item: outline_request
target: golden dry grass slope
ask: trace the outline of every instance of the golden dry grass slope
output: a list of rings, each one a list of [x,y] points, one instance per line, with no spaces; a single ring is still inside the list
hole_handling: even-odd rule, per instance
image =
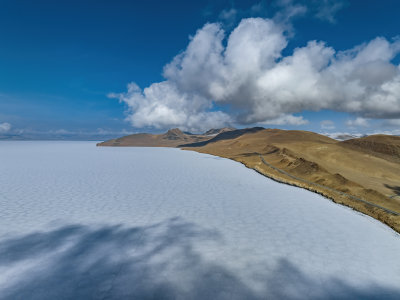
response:
[[[215,129],[211,129],[203,134],[196,134],[186,133],[177,128],[168,130],[165,134],[152,134],[144,133],[134,134],[114,139],[97,144],[99,146],[113,146],[148,147],[176,147],[183,144],[200,142],[205,141],[211,139],[216,135],[221,133],[235,130],[235,128],[225,127],[226,128]]]
[[[186,135],[179,131],[178,138],[172,137],[171,133],[178,133],[174,130],[162,135],[141,135],[129,136],[99,144],[113,146],[157,146],[178,147],[228,158],[238,161],[273,179],[312,190],[332,199],[336,202],[346,205],[380,220],[400,232],[400,216],[391,213],[357,200],[361,199],[396,212],[400,212],[400,137],[380,135],[366,137],[341,142],[312,132],[272,129],[255,128],[225,131],[215,136],[195,135]]]
[[[98,144],[98,146],[125,146],[148,147],[176,147],[181,144],[186,143],[191,143],[203,141],[213,138],[211,136],[187,134],[176,128],[170,130],[164,134],[152,134],[144,133],[134,134],[111,140],[103,142]]]

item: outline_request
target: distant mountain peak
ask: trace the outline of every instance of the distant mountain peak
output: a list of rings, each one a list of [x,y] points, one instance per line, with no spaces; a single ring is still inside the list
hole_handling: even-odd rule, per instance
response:
[[[183,132],[178,128],[173,128],[169,130],[168,129],[167,134],[170,133],[179,134],[183,134]]]
[[[186,135],[178,128],[174,128],[169,130],[164,134],[164,138],[166,139],[173,140],[177,140],[181,139]]]

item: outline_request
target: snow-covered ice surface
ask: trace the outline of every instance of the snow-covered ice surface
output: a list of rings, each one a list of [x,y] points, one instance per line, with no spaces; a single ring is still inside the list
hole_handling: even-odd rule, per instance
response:
[[[0,299],[298,299],[357,298],[400,299],[400,236],[379,222],[330,201],[308,191],[274,182],[233,161],[193,152],[162,148],[123,148],[95,147],[94,142],[0,142]]]

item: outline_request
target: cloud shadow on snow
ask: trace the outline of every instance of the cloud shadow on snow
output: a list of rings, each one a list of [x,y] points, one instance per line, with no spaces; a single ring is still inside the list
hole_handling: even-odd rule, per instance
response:
[[[205,229],[180,218],[174,218],[167,221],[149,226],[129,228],[118,226],[91,227],[79,225],[66,226],[47,232],[39,232],[0,241],[0,270],[23,268],[11,285],[0,289],[0,299],[266,299],[354,299],[358,298],[367,299],[399,299],[399,292],[371,285],[367,291],[354,288],[337,278],[331,278],[321,283],[320,279],[310,277],[288,260],[281,260],[273,271],[255,275],[264,286],[262,294],[258,294],[230,270],[218,264],[205,261],[195,249],[193,244],[210,243],[221,243],[223,238],[218,232]]]

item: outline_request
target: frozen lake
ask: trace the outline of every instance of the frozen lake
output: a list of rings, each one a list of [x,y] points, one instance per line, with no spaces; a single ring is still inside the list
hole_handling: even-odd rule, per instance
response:
[[[331,202],[314,193],[274,182],[235,162],[193,152],[163,148],[97,148],[93,142],[0,142],[0,299],[302,299],[353,298],[400,299],[400,236],[379,222]]]

